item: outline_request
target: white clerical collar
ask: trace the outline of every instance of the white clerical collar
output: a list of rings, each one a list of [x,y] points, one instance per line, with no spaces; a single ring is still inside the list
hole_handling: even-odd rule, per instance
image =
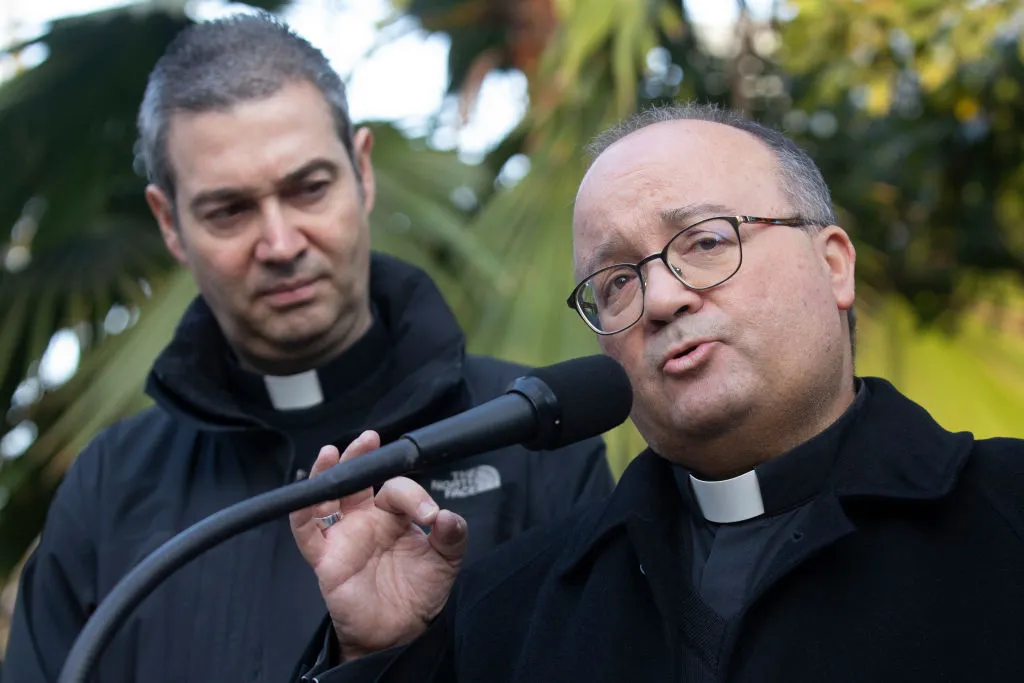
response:
[[[274,408],[281,411],[302,409],[312,407],[322,403],[324,398],[317,370],[311,370],[299,374],[287,376],[273,376],[267,375],[263,377],[269,399]]]
[[[707,481],[698,479],[691,474],[689,476],[694,496],[706,520],[715,523],[734,523],[748,520],[763,515],[765,511],[759,480],[756,471],[752,470],[733,478],[719,481]]]

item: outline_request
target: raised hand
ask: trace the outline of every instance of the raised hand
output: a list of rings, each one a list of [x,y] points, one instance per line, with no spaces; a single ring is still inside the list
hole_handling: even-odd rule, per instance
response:
[[[444,607],[465,552],[468,537],[466,520],[450,511],[440,510],[426,491],[412,480],[400,476],[386,482],[375,497],[369,488],[336,501],[327,502],[293,513],[290,518],[292,530],[302,554],[315,571],[341,647],[344,661],[413,640]],[[371,452],[380,446],[379,434],[368,430],[353,441],[339,458],[337,447],[323,446],[311,471],[312,477],[343,460],[359,457],[373,457]],[[337,512],[324,529],[318,519],[328,518]],[[419,526],[432,527],[427,534]]]

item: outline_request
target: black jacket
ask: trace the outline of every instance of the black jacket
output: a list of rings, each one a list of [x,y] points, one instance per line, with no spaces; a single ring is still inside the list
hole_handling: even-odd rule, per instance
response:
[[[669,464],[651,452],[640,455],[627,469],[610,499],[547,529],[530,532],[461,575],[445,610],[425,634],[404,650],[386,651],[325,672],[332,655],[324,652],[305,679],[329,683],[373,679],[387,667],[381,681],[539,682],[690,681],[684,661],[694,652],[717,674],[714,680],[747,683],[983,682],[1024,680],[1024,441],[1006,439],[974,440],[969,433],[950,434],[885,381],[867,379],[871,397],[846,434],[825,490],[811,500],[806,525],[793,531],[756,586],[752,602],[724,634],[712,633],[710,612],[692,588],[679,529],[685,510]]]
[[[225,386],[225,343],[206,305],[198,299],[180,323],[173,341],[155,363],[147,387],[158,405],[106,429],[84,450],[68,472],[50,508],[40,545],[24,569],[5,667],[5,681],[20,683],[55,681],[67,653],[87,617],[124,574],[150,552],[189,525],[229,505],[294,480],[316,453],[295,454],[291,441],[248,414]],[[96,670],[101,683],[177,681],[285,681],[325,611],[314,574],[300,556],[285,518],[245,533],[208,552],[173,575],[127,620]],[[378,429],[385,441],[500,395],[525,368],[493,359],[465,355],[463,335],[431,281],[419,269],[375,254],[371,269],[371,298],[391,344],[387,360],[359,390],[363,423],[331,432],[328,441],[344,447],[364,428]],[[472,530],[470,551],[475,558],[525,529],[561,516],[577,503],[604,498],[614,486],[600,439],[593,439],[555,453],[533,452],[514,446],[416,476],[442,505],[465,516]],[[328,431],[333,423],[329,414],[319,420]]]

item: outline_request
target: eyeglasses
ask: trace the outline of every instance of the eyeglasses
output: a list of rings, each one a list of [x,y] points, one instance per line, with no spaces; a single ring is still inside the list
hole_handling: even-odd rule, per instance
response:
[[[726,216],[708,218],[682,229],[671,238],[661,252],[646,257],[635,264],[615,264],[596,271],[578,284],[565,303],[576,310],[590,328],[602,335],[609,335],[624,331],[638,322],[643,317],[646,283],[642,269],[649,261],[660,260],[683,285],[694,291],[707,290],[729,280],[739,269],[742,262],[742,247],[739,229],[740,224],[757,224],[799,227],[812,224],[801,218],[776,219],[750,216]]]

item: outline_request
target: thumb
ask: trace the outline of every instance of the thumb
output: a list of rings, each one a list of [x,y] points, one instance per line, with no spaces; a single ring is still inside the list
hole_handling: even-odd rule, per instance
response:
[[[447,510],[441,510],[438,514],[430,531],[428,538],[431,545],[452,567],[459,567],[464,556],[468,545],[468,526],[466,520],[454,512]]]

